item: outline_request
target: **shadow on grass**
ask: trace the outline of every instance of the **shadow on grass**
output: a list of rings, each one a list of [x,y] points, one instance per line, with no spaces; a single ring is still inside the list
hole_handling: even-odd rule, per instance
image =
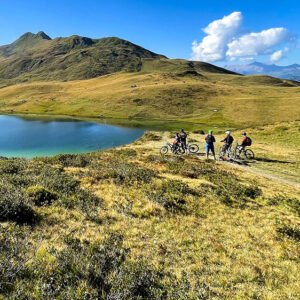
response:
[[[274,163],[289,164],[296,164],[296,162],[281,160],[266,158],[262,157],[258,157],[256,158],[255,159],[255,160],[261,162]]]

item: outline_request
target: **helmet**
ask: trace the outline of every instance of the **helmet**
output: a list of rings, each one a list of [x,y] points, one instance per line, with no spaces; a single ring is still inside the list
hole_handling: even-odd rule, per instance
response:
[[[214,132],[211,130],[209,130],[208,133],[211,134]]]
[[[231,131],[226,131],[226,134],[229,135],[231,134]]]
[[[241,135],[246,136],[247,136],[247,133],[245,132]]]

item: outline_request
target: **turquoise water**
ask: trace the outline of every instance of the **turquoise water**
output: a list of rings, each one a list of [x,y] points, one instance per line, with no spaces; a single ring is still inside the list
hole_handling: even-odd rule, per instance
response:
[[[64,153],[83,153],[97,150],[110,148],[121,145],[130,143],[139,138],[144,133],[144,129],[129,128],[85,121],[81,121],[69,119],[53,119],[49,118],[33,119],[16,116],[12,116],[0,115],[0,156],[11,157],[23,157],[28,158],[44,156],[51,156]]]

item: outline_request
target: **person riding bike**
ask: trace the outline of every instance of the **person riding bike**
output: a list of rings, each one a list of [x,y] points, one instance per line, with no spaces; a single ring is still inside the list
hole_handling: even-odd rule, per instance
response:
[[[187,150],[187,133],[183,130],[185,129],[181,129],[180,136],[180,141],[182,146],[184,150]]]
[[[243,137],[242,142],[239,146],[238,144],[238,152],[237,154],[238,156],[243,152],[241,151],[245,151],[245,149],[247,146],[251,146],[252,142],[251,138],[248,136],[246,132],[245,131],[242,135]]]
[[[213,155],[214,159],[215,160],[216,160],[215,153],[214,144],[216,141],[214,136],[213,135],[213,131],[211,130],[209,130],[208,135],[207,134],[205,138],[206,144],[206,155],[208,160],[209,156],[209,152],[211,151]]]
[[[226,131],[226,137],[222,140],[220,141],[225,143],[222,149],[223,153],[226,153],[227,150],[230,149],[233,143],[234,139],[232,136],[230,131]]]

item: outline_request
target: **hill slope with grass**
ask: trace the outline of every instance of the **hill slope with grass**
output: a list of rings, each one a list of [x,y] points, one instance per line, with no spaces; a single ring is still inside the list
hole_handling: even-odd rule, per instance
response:
[[[113,122],[112,118],[121,119],[117,122],[128,124],[158,124],[162,121],[168,126],[179,122],[190,128],[214,126],[221,127],[241,127],[258,126],[275,122],[297,120],[300,114],[300,87],[297,82],[283,80],[265,76],[242,76],[230,74],[214,73],[209,70],[200,72],[200,66],[194,65],[191,72],[189,62],[183,61],[161,60],[159,61],[147,61],[140,72],[126,73],[116,73],[88,80],[64,82],[36,82],[9,86],[0,89],[0,111],[4,113],[14,113],[58,115],[69,115],[79,117],[90,117]]]
[[[12,44],[0,47],[0,112],[6,113],[65,115],[103,119],[122,119],[121,123],[140,123],[155,124],[162,120],[169,124],[179,121],[190,128],[199,125],[237,127],[262,125],[282,121],[296,120],[299,115],[299,98],[300,82],[279,79],[268,76],[243,76],[207,63],[167,58],[124,40],[117,38],[94,39],[77,36],[52,39],[42,31],[36,34],[26,33]]]
[[[165,299],[296,299],[300,292],[299,252],[300,230],[300,200],[296,185],[280,180],[273,180],[261,174],[248,172],[244,169],[236,168],[233,164],[202,160],[201,156],[187,155],[180,157],[159,155],[159,148],[170,139],[170,132],[151,132],[134,144],[108,151],[82,155],[63,155],[51,158],[23,159],[0,159],[0,299]],[[291,160],[285,150],[299,152],[298,141],[284,138],[284,131],[292,134],[299,133],[299,123],[287,123],[283,126],[262,127],[258,130],[249,129],[255,145],[259,145],[258,168],[282,168],[282,163]],[[268,160],[263,160],[266,151],[270,151],[265,142],[274,138],[277,153],[268,155]],[[201,140],[201,150],[203,145],[203,136],[189,134],[190,139]],[[295,155],[297,162],[299,167],[299,155]],[[242,132],[234,132],[235,137]],[[294,165],[290,169],[292,177]]]
[[[12,44],[0,47],[0,78],[12,83],[17,82],[37,80],[64,80],[85,79],[94,77],[119,71],[138,71],[141,67],[143,57],[144,58],[158,59],[163,57],[130,42],[114,37],[98,39],[93,39],[74,35],[66,38],[58,38],[52,39],[42,31],[36,34],[27,33],[22,36]]]

